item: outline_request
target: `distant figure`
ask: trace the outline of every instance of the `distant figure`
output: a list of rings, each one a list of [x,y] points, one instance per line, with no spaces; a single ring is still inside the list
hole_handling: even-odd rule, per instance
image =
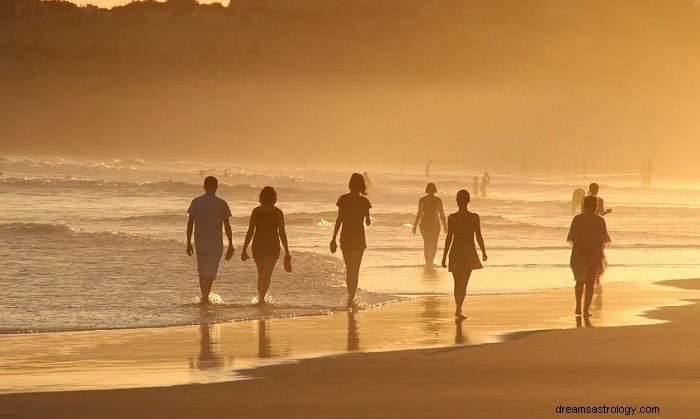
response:
[[[573,191],[571,202],[571,212],[574,213],[578,211],[583,211],[583,206],[582,208],[583,200],[586,196],[586,192],[583,188],[578,188]]]
[[[243,261],[249,259],[247,248],[252,239],[252,251],[258,274],[258,304],[265,304],[265,297],[269,288],[272,274],[280,254],[280,240],[285,251],[285,266],[291,266],[291,256],[289,252],[283,212],[275,206],[277,199],[277,194],[274,188],[267,186],[261,190],[259,197],[260,205],[252,210],[249,225],[241,255]]]
[[[483,198],[487,198],[487,188],[490,184],[491,177],[489,173],[490,172],[485,172],[482,179],[481,186],[481,194]]]
[[[575,291],[576,304],[575,315],[590,316],[590,307],[594,292],[595,283],[599,280],[605,269],[606,265],[604,250],[605,245],[611,241],[608,234],[605,221],[602,217],[596,214],[598,199],[592,195],[585,198],[583,202],[584,212],[574,217],[566,240],[573,245],[570,260],[570,264],[576,282]],[[585,298],[582,312],[581,303],[585,287]]]
[[[475,235],[482,253],[482,261],[488,260],[480,227],[480,218],[478,214],[470,212],[467,207],[470,200],[470,194],[465,190],[460,190],[457,194],[456,198],[459,209],[456,213],[450,214],[448,218],[448,228],[444,248],[442,267],[448,267],[454,278],[454,295],[456,307],[455,317],[458,321],[467,318],[462,313],[462,307],[466,294],[466,290],[472,270],[483,268],[477,254],[474,242]],[[449,251],[449,268],[446,262]]]
[[[474,176],[473,179],[473,184],[472,193],[475,197],[478,196],[479,190],[479,180],[478,176]]]
[[[431,175],[431,170],[432,160],[429,160],[426,165],[425,170],[425,175],[426,177],[430,177]]]
[[[347,306],[352,307],[355,303],[355,296],[358,284],[360,266],[366,245],[365,233],[363,223],[369,226],[371,222],[369,212],[371,205],[366,197],[367,189],[363,176],[358,173],[353,173],[349,182],[350,193],[340,196],[336,204],[339,208],[332,239],[330,243],[330,251],[334,254],[337,248],[336,237],[342,225],[340,237],[340,245],[346,267],[346,282],[348,293]]]
[[[653,165],[651,160],[650,159],[642,165],[642,185],[640,186],[644,187],[649,188],[650,186],[653,170]]]
[[[193,256],[192,234],[194,229],[194,238],[201,295],[201,304],[209,304],[209,295],[216,276],[223,251],[222,226],[224,227],[228,241],[228,248],[225,259],[230,260],[234,252],[230,222],[231,212],[227,202],[215,195],[218,185],[218,180],[212,176],[207,176],[204,181],[204,186],[205,193],[192,201],[187,211],[189,215],[187,226],[187,247],[186,251],[188,256]]]
[[[603,199],[597,196],[599,189],[599,185],[596,183],[591,183],[589,186],[588,195],[593,196],[597,198],[597,206],[595,211],[596,215],[604,216],[607,214],[612,212],[612,209],[607,209],[604,207],[604,203]],[[581,208],[582,212],[584,211],[584,207],[582,203]]]
[[[368,174],[368,172],[363,172],[363,174],[362,175],[365,181],[365,185],[366,183],[368,193],[372,188],[373,186]]]
[[[437,252],[438,241],[440,232],[440,220],[445,231],[447,230],[447,224],[441,199],[435,196],[437,189],[435,183],[428,183],[425,190],[426,196],[419,198],[418,211],[413,226],[413,233],[415,234],[419,225],[424,243],[424,254],[426,266],[429,267],[434,265],[434,259]]]

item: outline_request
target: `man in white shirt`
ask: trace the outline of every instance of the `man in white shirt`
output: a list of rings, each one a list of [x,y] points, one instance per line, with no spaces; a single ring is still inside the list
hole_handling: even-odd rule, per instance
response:
[[[231,212],[227,202],[215,195],[218,185],[217,179],[211,175],[204,179],[204,194],[194,199],[187,211],[189,215],[187,227],[187,253],[189,257],[196,254],[201,294],[201,302],[205,304],[209,303],[209,295],[218,270],[219,263],[223,252],[222,226],[224,227],[228,241],[228,248],[225,259],[230,260],[234,252],[230,222]],[[195,253],[192,243],[192,235],[194,229],[194,235]]]

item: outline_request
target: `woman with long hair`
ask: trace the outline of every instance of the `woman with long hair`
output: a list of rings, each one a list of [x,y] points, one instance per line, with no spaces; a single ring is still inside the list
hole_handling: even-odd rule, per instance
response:
[[[424,255],[426,267],[432,267],[434,264],[434,259],[437,252],[438,243],[441,227],[440,223],[442,220],[442,225],[445,231],[447,230],[447,224],[444,213],[442,201],[439,197],[435,196],[437,189],[435,184],[431,182],[427,184],[425,191],[426,195],[419,199],[418,211],[413,226],[413,232],[415,235],[419,225],[424,244]]]
[[[358,284],[360,266],[366,245],[365,233],[363,223],[369,226],[371,222],[369,212],[371,205],[369,201],[365,196],[368,192],[364,177],[358,173],[353,173],[348,184],[350,192],[339,197],[337,203],[338,213],[330,246],[330,251],[334,254],[337,248],[336,238],[340,230],[340,245],[346,268],[346,282],[348,294],[347,306],[352,307],[355,303],[355,296]]]
[[[280,254],[280,241],[285,251],[285,269],[291,266],[291,256],[289,252],[283,212],[275,206],[277,199],[277,194],[274,188],[267,186],[261,190],[259,197],[260,205],[252,210],[248,229],[241,256],[242,261],[249,259],[247,248],[252,239],[252,251],[258,274],[258,304],[264,304],[266,295],[269,288],[272,274]]]
[[[445,241],[442,263],[442,267],[448,267],[454,278],[454,297],[456,306],[455,317],[459,322],[467,317],[462,314],[462,306],[466,295],[466,291],[472,270],[483,268],[476,251],[474,240],[475,236],[481,250],[483,262],[487,260],[483,238],[481,232],[479,215],[468,210],[468,204],[471,198],[467,190],[459,190],[456,196],[458,211],[449,215],[447,233]],[[449,253],[449,266],[446,262]]]

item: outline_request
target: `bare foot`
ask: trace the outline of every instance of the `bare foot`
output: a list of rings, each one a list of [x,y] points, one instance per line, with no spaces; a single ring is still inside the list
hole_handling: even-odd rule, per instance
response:
[[[576,308],[575,313],[576,316],[581,316],[582,312],[580,308]]]
[[[460,312],[455,312],[455,318],[458,320],[463,320],[467,319],[467,316],[464,315]]]
[[[584,312],[584,317],[588,318],[593,316],[592,315],[590,312],[586,312],[585,314]]]

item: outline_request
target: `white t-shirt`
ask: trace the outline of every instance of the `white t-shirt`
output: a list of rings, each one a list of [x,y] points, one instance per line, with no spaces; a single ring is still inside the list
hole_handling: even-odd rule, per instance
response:
[[[190,215],[194,217],[194,239],[197,252],[223,252],[223,237],[222,233],[223,221],[232,215],[228,204],[222,199],[212,194],[204,194],[194,199],[187,211]]]

